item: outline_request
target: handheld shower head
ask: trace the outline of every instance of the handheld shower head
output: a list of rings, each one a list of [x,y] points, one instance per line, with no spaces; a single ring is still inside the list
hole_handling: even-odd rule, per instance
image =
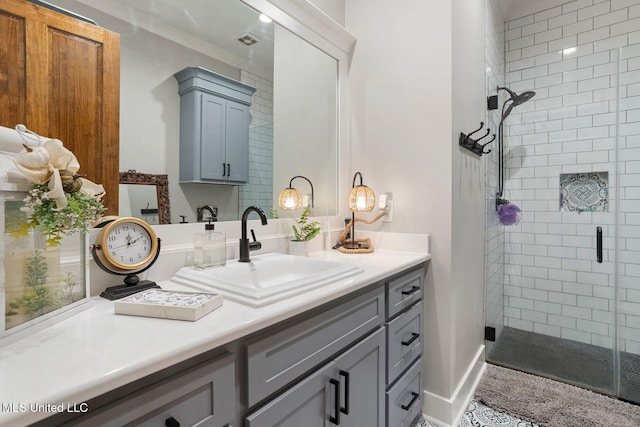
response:
[[[534,97],[536,93],[533,91],[526,91],[520,94],[518,94],[509,89],[505,87],[498,87],[497,90],[504,90],[508,92],[511,97],[507,100],[503,106],[503,114],[501,120],[501,124],[506,119],[514,107],[518,106],[528,101]],[[505,110],[504,107],[510,100],[511,102]]]

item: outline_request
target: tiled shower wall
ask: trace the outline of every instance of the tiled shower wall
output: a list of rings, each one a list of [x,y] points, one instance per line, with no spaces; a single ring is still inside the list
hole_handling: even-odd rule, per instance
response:
[[[241,69],[241,82],[253,87],[257,90],[253,95],[250,110],[251,118],[249,136],[249,180],[247,184],[239,187],[239,212],[243,212],[248,207],[252,205],[260,206],[268,214],[273,207],[273,82],[250,72]]]
[[[497,334],[500,334],[504,321],[504,242],[505,238],[504,227],[499,224],[495,211],[495,197],[498,181],[497,152],[494,141],[492,151],[486,156],[487,166],[486,182],[487,196],[487,230],[485,246],[486,325],[496,328]],[[503,17],[498,4],[498,0],[487,0],[486,29],[486,60],[487,94],[492,96],[496,91],[496,87],[504,85],[504,32],[505,26]],[[489,111],[486,119],[487,127],[496,132],[500,120],[497,111]]]
[[[517,92],[533,89],[537,94],[532,100],[516,108],[507,121],[506,155],[508,168],[505,197],[522,208],[523,213],[521,225],[506,228],[505,259],[505,324],[512,327],[610,348],[614,339],[614,309],[619,311],[621,350],[640,354],[640,44],[640,0],[578,0],[507,22],[505,32],[507,86]],[[596,172],[609,172],[609,212],[559,212],[559,174],[565,173]],[[616,126],[617,58],[619,46],[625,46],[625,59],[622,63],[620,88],[620,126]],[[597,225],[602,226],[604,235],[604,263],[596,263],[595,232]],[[615,258],[616,232],[618,236],[618,267]],[[618,304],[615,289],[616,267],[618,275]],[[616,147],[617,131],[621,137]],[[620,223],[616,231],[616,214]],[[616,155],[622,160],[616,166]]]

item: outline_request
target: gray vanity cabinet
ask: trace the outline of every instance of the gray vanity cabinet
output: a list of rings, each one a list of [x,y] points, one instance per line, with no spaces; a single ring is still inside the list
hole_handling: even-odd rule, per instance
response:
[[[245,418],[245,427],[280,427],[321,426],[338,425],[348,427],[368,426],[375,427],[383,427],[385,422],[384,411],[384,375],[385,333],[383,327],[379,327],[376,331],[341,355],[318,369],[286,391],[270,401],[255,412]]]
[[[251,98],[256,89],[200,67],[188,67],[174,75],[179,84],[180,104],[180,161],[179,180],[182,184],[191,182],[225,184],[245,184],[248,180],[249,148],[249,127]]]

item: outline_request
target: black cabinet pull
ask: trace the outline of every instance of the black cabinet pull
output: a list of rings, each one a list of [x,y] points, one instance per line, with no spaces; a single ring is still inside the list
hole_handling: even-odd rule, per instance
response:
[[[598,226],[596,230],[597,251],[597,260],[598,264],[603,262],[603,257],[602,236],[602,227]]]
[[[168,427],[180,427],[180,423],[173,417],[170,417],[165,420],[165,426]]]
[[[231,173],[230,172],[230,163],[227,163],[227,177],[230,177]]]
[[[350,373],[340,369],[339,374],[344,377],[345,381],[345,406],[341,408],[340,407],[340,412],[344,413],[346,415],[350,414],[349,413],[350,387]]]
[[[400,343],[404,346],[408,346],[412,344],[415,340],[419,338],[420,335],[417,333],[411,333],[412,337],[408,340],[407,341],[403,341]]]
[[[226,163],[223,163],[223,177],[226,176]]]
[[[412,398],[410,402],[406,405],[403,405],[400,407],[404,410],[409,410],[412,405],[418,400],[419,396],[419,394],[415,392],[412,392]]]
[[[330,416],[329,421],[335,425],[340,425],[340,410],[339,406],[340,396],[340,382],[332,378],[329,382],[335,387],[334,396],[334,412],[335,416]]]
[[[420,287],[418,286],[413,286],[410,290],[406,291],[403,290],[402,293],[402,295],[410,295],[420,290]]]

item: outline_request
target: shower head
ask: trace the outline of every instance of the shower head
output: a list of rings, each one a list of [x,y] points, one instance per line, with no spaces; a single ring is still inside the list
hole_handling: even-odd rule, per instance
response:
[[[528,101],[534,97],[536,93],[533,91],[526,91],[520,94],[518,94],[509,89],[505,87],[498,87],[497,90],[504,90],[508,92],[511,97],[507,100],[503,106],[503,114],[501,119],[501,123],[505,120],[512,110],[515,107],[524,103]],[[504,105],[505,105],[510,101],[511,101],[506,110],[504,110]]]

